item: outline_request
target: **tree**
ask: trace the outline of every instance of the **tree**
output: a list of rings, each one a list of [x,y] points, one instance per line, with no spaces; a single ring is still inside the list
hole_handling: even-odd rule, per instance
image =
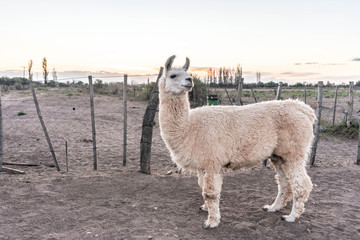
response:
[[[47,66],[47,61],[45,57],[44,56],[42,64],[43,70],[44,84],[47,85],[47,81],[49,72]]]

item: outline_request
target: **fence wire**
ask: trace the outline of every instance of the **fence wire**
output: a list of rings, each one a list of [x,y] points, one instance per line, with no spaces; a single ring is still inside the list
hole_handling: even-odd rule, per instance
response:
[[[61,170],[65,169],[65,141],[67,141],[70,171],[76,169],[82,171],[84,167],[91,171],[93,164],[93,147],[90,104],[90,96],[88,91],[77,92],[77,88],[72,89],[70,94],[58,88],[37,88],[36,92],[42,116],[51,140]],[[2,97],[3,133],[3,161],[15,163],[33,163],[41,165],[54,163],[41,125],[38,117],[30,89],[27,90],[15,91]],[[101,170],[121,168],[123,158],[123,102],[121,98],[122,90],[116,96],[107,96],[100,94],[95,94],[94,100],[98,165]],[[139,145],[140,139],[141,121],[128,123],[128,143]],[[138,160],[139,151],[134,150],[138,146],[128,149],[129,162]],[[128,112],[132,111],[142,115],[141,106],[129,106]]]
[[[90,101],[90,96],[87,87],[78,87],[70,89],[54,88],[36,88],[37,96],[42,116],[51,139],[54,150],[61,169],[65,170],[65,140],[68,145],[69,167],[70,171],[93,170],[93,152]],[[38,117],[30,89],[25,90],[13,91],[9,94],[3,95],[2,100],[3,132],[3,161],[17,163],[33,163],[41,165],[52,164],[53,160]],[[95,116],[98,166],[98,170],[110,170],[122,168],[123,148],[123,117],[124,113],[122,95],[122,89],[112,96],[95,93]],[[139,164],[139,146],[141,134],[142,118],[128,121],[128,143],[135,145],[128,149],[128,164],[138,168]],[[333,109],[333,96],[331,91],[324,97],[323,118],[329,121],[332,117]],[[342,99],[338,101],[336,118],[338,122],[344,121],[344,113],[347,109],[347,97],[345,94]],[[128,115],[143,115],[145,105],[133,103],[128,106]],[[273,100],[275,95],[273,90],[254,91],[260,101]],[[308,102],[314,109],[316,106],[316,99],[315,90],[308,90]],[[283,98],[302,98],[298,90],[285,89],[288,93]],[[221,89],[211,89],[222,96],[223,104],[230,104],[224,92],[220,92]],[[254,103],[249,91],[244,90],[243,94],[249,93],[245,102],[247,104]],[[159,159],[163,156],[155,149],[152,154]],[[133,96],[133,91],[130,87],[127,93],[129,97]],[[164,149],[163,143],[153,143],[158,144],[157,149]],[[234,90],[229,90],[230,95],[234,96]],[[354,115],[360,115],[355,107]],[[344,95],[348,89],[343,89]],[[143,90],[137,90],[136,94]]]

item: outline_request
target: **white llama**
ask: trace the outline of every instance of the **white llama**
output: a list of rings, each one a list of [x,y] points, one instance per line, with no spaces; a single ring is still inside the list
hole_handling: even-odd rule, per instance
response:
[[[304,211],[304,205],[313,186],[305,168],[306,161],[313,137],[313,124],[316,118],[313,109],[302,102],[293,100],[263,102],[245,106],[209,106],[191,109],[188,98],[188,93],[193,87],[193,79],[187,72],[189,65],[189,58],[182,68],[171,68],[175,56],[171,56],[166,62],[164,72],[159,83],[160,100],[159,115],[161,134],[171,154],[171,158],[179,167],[192,172],[197,172],[199,186],[201,187],[204,203],[201,208],[208,212],[208,217],[203,226],[205,228],[213,228],[218,226],[220,222],[220,215],[219,204],[224,168],[235,169],[251,167],[262,162],[265,158],[270,158],[277,174],[278,194],[273,204],[264,206],[262,210],[272,212],[277,211],[284,207],[289,200],[293,200],[291,213],[281,218],[288,222],[294,222]]]

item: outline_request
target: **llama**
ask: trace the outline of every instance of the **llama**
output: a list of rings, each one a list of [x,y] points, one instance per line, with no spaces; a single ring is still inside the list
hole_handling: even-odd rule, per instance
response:
[[[194,86],[192,77],[187,73],[190,62],[187,57],[183,68],[171,68],[175,55],[166,60],[164,73],[159,82],[159,119],[161,135],[171,155],[172,160],[182,169],[197,173],[199,186],[201,187],[204,203],[200,208],[208,213],[208,217],[203,226],[205,228],[216,228],[220,222],[219,200],[223,181],[223,173],[225,169],[233,169],[248,168],[260,163],[268,157],[276,170],[276,181],[278,185],[278,194],[273,204],[264,206],[263,211],[274,212],[280,210],[292,199],[292,209],[290,214],[282,216],[282,219],[288,222],[294,222],[304,211],[304,204],[307,200],[312,189],[312,182],[305,169],[306,161],[313,137],[313,124],[316,118],[313,110],[307,105],[297,100],[271,101],[258,103],[245,106],[206,106],[190,110],[188,93]]]

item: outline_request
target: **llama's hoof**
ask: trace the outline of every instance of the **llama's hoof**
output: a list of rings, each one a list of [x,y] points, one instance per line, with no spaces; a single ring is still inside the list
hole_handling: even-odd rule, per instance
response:
[[[295,222],[295,218],[293,216],[289,215],[284,215],[280,218],[283,220],[287,222]]]
[[[278,210],[274,208],[273,209],[270,205],[266,205],[262,207],[262,210],[266,212],[275,212]]]
[[[208,211],[207,207],[205,205],[205,204],[199,207],[199,209],[203,211]]]
[[[206,221],[205,222],[203,225],[204,230],[205,229],[209,229],[218,227],[220,221],[216,222],[212,222],[211,224],[208,220]]]

